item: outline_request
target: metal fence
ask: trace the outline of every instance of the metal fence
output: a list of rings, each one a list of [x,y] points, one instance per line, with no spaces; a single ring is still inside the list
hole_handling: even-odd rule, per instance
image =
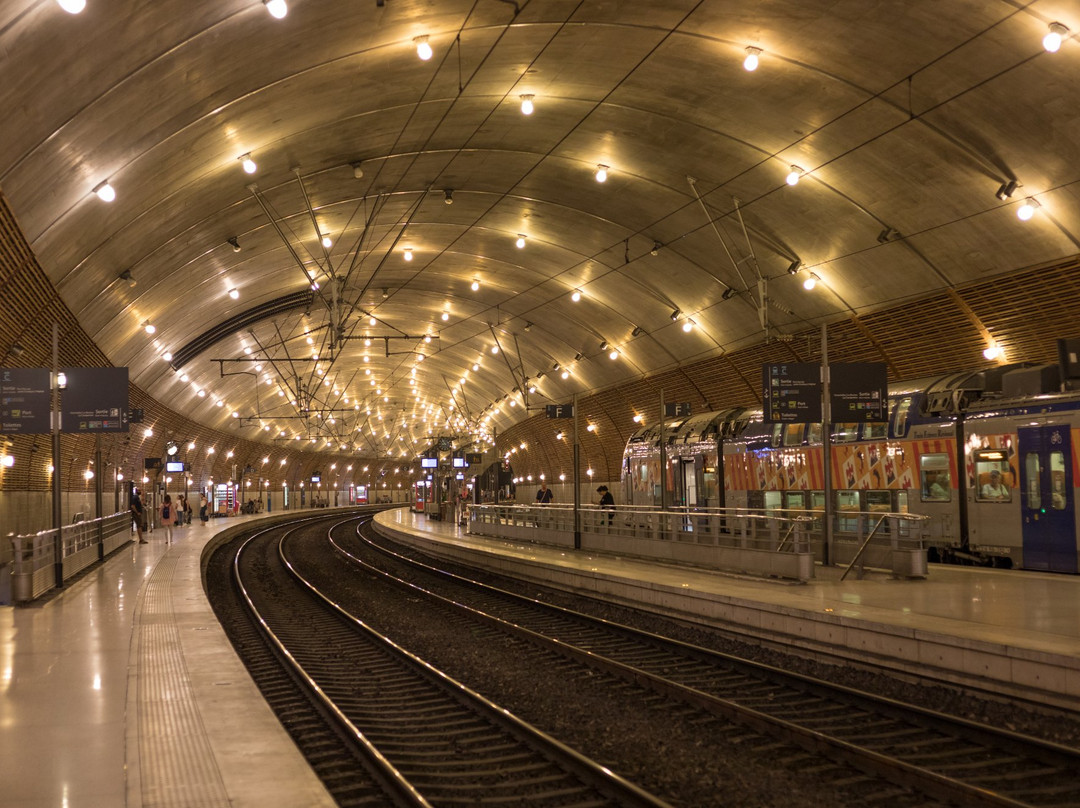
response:
[[[801,580],[813,579],[815,562],[827,560],[822,513],[813,511],[703,508],[671,510],[625,506],[605,509],[593,505],[581,507],[578,531],[581,549],[610,552],[689,563],[755,575]],[[921,577],[927,575],[923,545],[926,517],[911,514],[846,512],[834,518],[834,540],[829,550],[829,562],[853,569],[882,568],[904,577]],[[575,547],[575,519],[572,505],[470,505],[466,520],[470,534]]]
[[[125,511],[97,519],[82,521],[60,528],[60,545],[62,568],[62,577],[65,582],[86,568],[100,560],[132,538],[130,513]],[[51,529],[32,534],[9,537],[11,556],[11,596],[15,602],[24,602],[36,599],[56,586],[56,543],[57,529]]]

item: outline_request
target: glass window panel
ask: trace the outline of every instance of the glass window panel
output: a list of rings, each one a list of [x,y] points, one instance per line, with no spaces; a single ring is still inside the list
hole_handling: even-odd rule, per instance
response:
[[[764,508],[767,510],[773,510],[781,508],[781,496],[782,492],[778,491],[766,491],[764,494]]]
[[[835,443],[842,443],[853,442],[857,440],[859,423],[840,423],[834,425],[833,438]]]
[[[1027,489],[1026,496],[1027,507],[1033,509],[1041,509],[1040,475],[1040,463],[1039,456],[1035,453],[1028,453],[1025,457],[1025,465]]]
[[[869,490],[865,492],[866,510],[873,512],[891,512],[892,508],[891,503],[891,493],[887,490]]]
[[[948,455],[944,453],[920,455],[920,469],[922,481],[921,491],[923,502],[947,502],[951,500],[951,485]]]
[[[822,431],[820,423],[809,423],[807,431],[807,441],[811,444],[820,444],[821,442]]]
[[[906,436],[909,409],[912,401],[911,397],[905,397],[898,402],[895,413],[895,434],[897,438]]]
[[[975,465],[976,500],[983,502],[1011,502],[1011,473],[1007,460],[996,458],[1001,452],[994,452],[995,457],[991,459],[976,458]]]
[[[878,439],[883,440],[888,438],[888,422],[881,423],[867,423],[863,424],[863,438],[868,440],[873,439]]]
[[[1067,495],[1065,483],[1065,458],[1063,453],[1059,451],[1050,452],[1051,502],[1051,508],[1055,510],[1065,510],[1067,503]]]
[[[790,509],[805,509],[806,505],[805,492],[799,491],[787,492],[786,498],[787,502],[787,507]]]
[[[803,444],[804,425],[800,423],[796,424],[786,424],[784,429],[783,446],[799,446]]]

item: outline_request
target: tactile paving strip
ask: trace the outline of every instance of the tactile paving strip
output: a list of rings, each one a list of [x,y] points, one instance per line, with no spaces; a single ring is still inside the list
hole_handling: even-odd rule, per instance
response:
[[[189,682],[188,672],[169,592],[178,557],[167,554],[158,563],[145,589],[143,607],[133,640],[137,648],[137,675],[138,777],[143,808],[228,808],[230,803]]]

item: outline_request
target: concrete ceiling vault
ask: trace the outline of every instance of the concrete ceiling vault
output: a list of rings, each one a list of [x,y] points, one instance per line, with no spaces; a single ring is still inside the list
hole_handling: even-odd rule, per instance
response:
[[[1074,256],[1080,249],[1080,8],[1075,2],[983,0],[827,3],[715,0],[289,0],[280,20],[259,0],[88,0],[82,13],[69,14],[54,0],[6,0],[0,11],[0,187],[49,282],[109,363],[130,368],[132,383],[194,422],[256,441],[304,441],[313,449],[411,459],[438,435],[479,436],[508,430],[542,405],[617,387],[836,322],[864,316]],[[1064,38],[1057,53],[1042,45],[1052,23]],[[969,305],[964,315],[989,342],[991,333]],[[107,181],[117,198],[105,203],[94,191]],[[1030,220],[1016,215],[1027,199],[1035,204]]]

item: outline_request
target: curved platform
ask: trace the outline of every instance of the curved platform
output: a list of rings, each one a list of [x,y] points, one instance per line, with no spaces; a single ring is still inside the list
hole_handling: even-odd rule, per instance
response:
[[[546,545],[473,536],[454,524],[432,520],[403,508],[377,514],[376,527],[383,534],[419,547],[439,557],[584,594],[589,594],[706,624],[746,639],[776,644],[787,650],[833,661],[872,662],[919,681],[938,680],[1080,712],[1080,577],[943,565],[932,565],[926,580],[904,580],[881,576],[840,581],[841,569],[818,567],[813,581],[801,583],[749,578],[692,567],[607,554],[577,552]]]
[[[223,531],[265,516],[222,519],[175,530],[175,542],[166,548],[162,529],[148,534],[149,545],[129,544],[43,604],[24,607],[0,607],[0,757],[3,761],[0,791],[4,808],[53,808],[70,805],[199,808],[336,805],[263,700],[217,622],[202,588],[200,556],[208,542]]]

